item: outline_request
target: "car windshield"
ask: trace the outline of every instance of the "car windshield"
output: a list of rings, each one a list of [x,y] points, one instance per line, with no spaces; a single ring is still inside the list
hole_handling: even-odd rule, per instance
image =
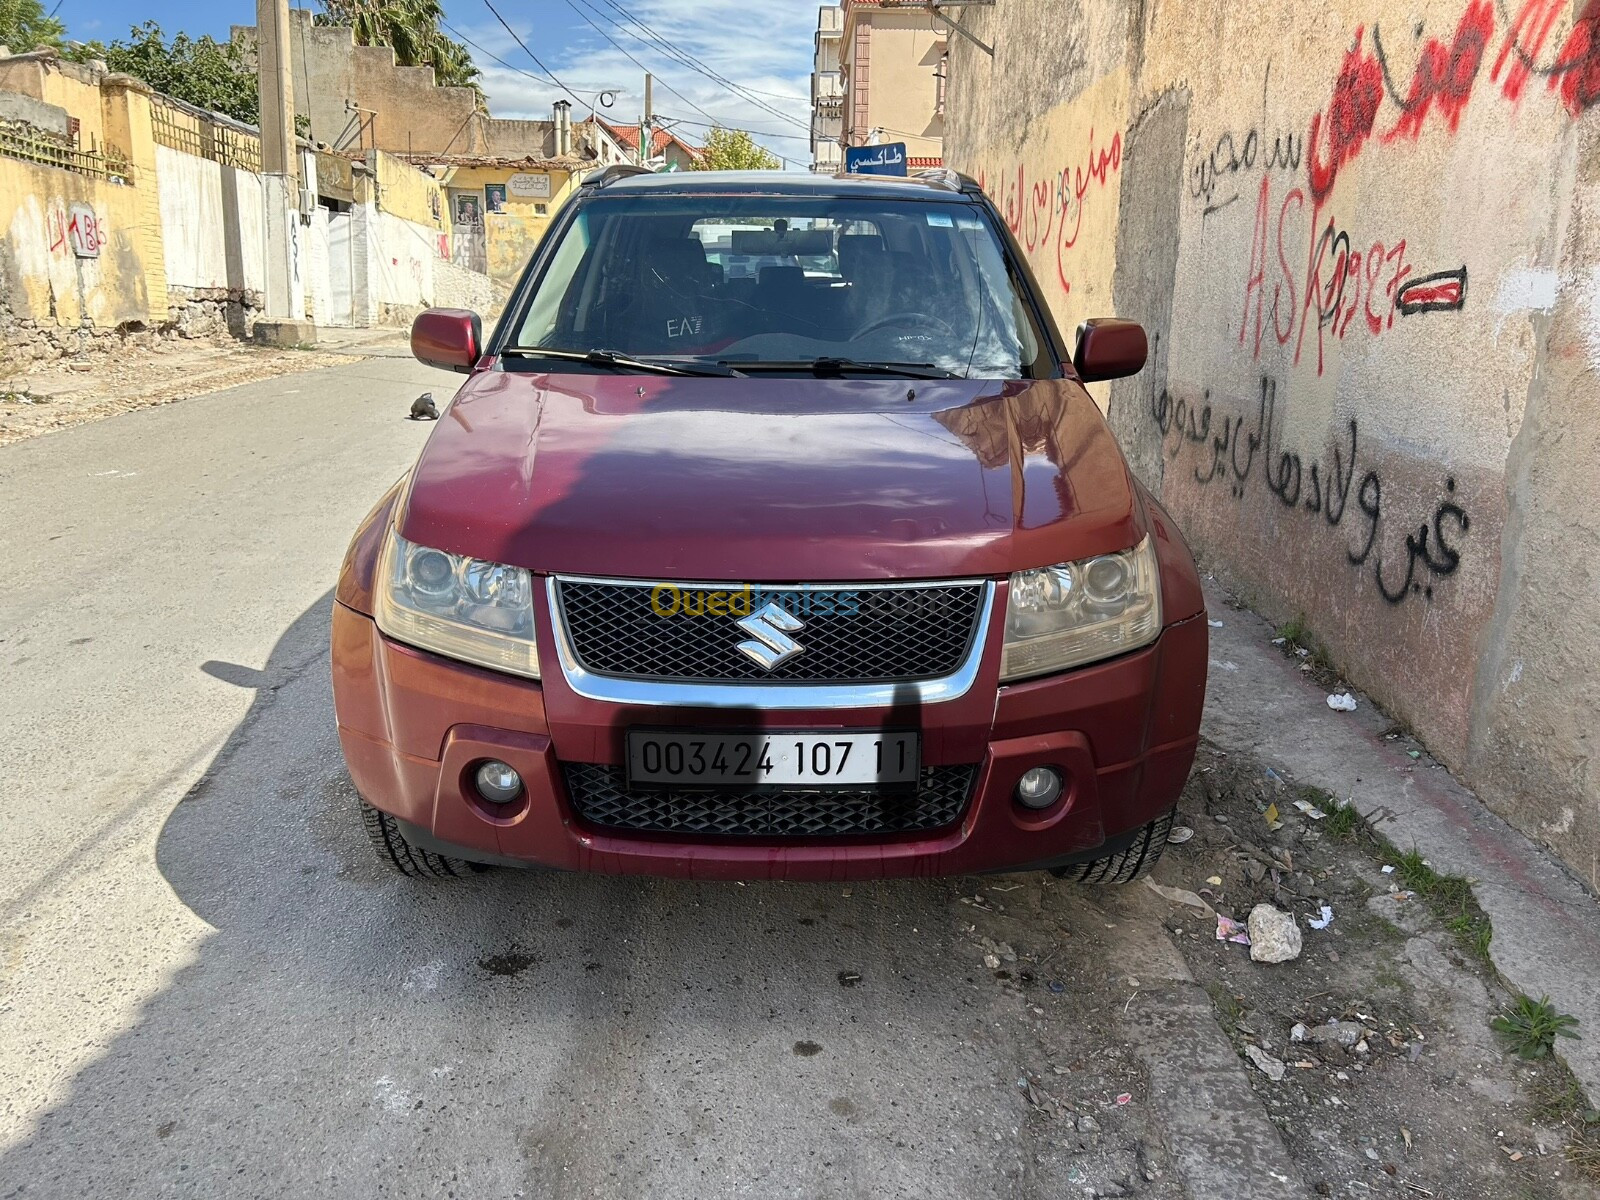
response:
[[[832,372],[902,366],[940,375],[1008,379],[1049,375],[1054,371],[1030,311],[1008,273],[1001,242],[980,208],[970,203],[852,198],[691,195],[603,195],[587,202],[568,224],[522,312],[508,350],[604,351],[639,359],[722,363],[739,370],[799,370],[825,362]]]

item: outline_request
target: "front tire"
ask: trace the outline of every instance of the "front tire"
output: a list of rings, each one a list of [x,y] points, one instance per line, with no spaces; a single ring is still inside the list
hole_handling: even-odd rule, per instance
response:
[[[1132,843],[1116,853],[1086,862],[1052,869],[1051,874],[1070,881],[1098,884],[1119,884],[1132,882],[1146,875],[1160,859],[1176,816],[1176,807],[1142,829]]]
[[[436,853],[408,842],[394,817],[360,799],[362,820],[378,858],[393,870],[408,877],[453,878],[471,875],[488,869],[480,865]]]

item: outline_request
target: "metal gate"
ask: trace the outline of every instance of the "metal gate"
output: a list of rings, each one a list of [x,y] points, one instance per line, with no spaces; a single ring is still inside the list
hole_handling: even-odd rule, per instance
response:
[[[353,213],[333,211],[328,214],[328,259],[329,287],[331,303],[326,322],[331,326],[350,327],[356,324],[354,308],[355,294],[355,246]]]

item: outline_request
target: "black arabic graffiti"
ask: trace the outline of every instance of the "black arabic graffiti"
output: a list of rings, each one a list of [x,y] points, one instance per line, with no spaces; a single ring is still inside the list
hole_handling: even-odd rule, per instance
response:
[[[1376,553],[1383,519],[1382,480],[1377,470],[1367,470],[1355,486],[1359,433],[1357,419],[1349,419],[1343,436],[1331,445],[1326,459],[1306,463],[1298,453],[1282,449],[1277,435],[1277,383],[1264,376],[1253,423],[1246,418],[1215,413],[1207,390],[1199,404],[1152,388],[1149,412],[1160,432],[1165,452],[1174,462],[1185,445],[1197,446],[1200,460],[1194,468],[1194,479],[1203,485],[1225,480],[1234,499],[1243,499],[1259,458],[1263,483],[1284,508],[1321,516],[1330,528],[1337,528],[1345,517],[1352,489],[1366,526],[1359,549],[1348,546],[1345,557],[1358,569],[1370,563],[1373,582],[1386,603],[1398,605],[1414,594],[1432,599],[1434,581],[1455,574],[1461,562],[1460,538],[1470,530],[1470,516],[1455,501],[1456,479],[1446,478],[1446,496],[1438,502],[1430,519],[1405,536],[1403,571],[1386,571],[1384,554]]]
[[[1221,203],[1213,203],[1220,179],[1260,167],[1269,172],[1275,170],[1295,171],[1300,168],[1306,135],[1291,132],[1275,134],[1268,145],[1267,135],[1252,127],[1237,139],[1231,131],[1222,133],[1208,152],[1203,152],[1191,168],[1189,189],[1191,198],[1205,201],[1208,214],[1238,199],[1237,191]]]

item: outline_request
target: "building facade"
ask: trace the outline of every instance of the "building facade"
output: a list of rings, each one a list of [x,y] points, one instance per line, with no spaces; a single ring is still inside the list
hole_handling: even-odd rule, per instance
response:
[[[814,42],[814,67],[811,79],[812,118],[810,135],[813,172],[836,175],[842,168],[843,92],[840,55],[843,30],[843,12],[839,5],[820,7]]]
[[[887,4],[882,0],[846,0],[819,10],[813,78],[813,170],[837,170],[845,147],[904,142],[912,169],[943,165],[944,91],[949,40],[942,22],[924,8]]]

